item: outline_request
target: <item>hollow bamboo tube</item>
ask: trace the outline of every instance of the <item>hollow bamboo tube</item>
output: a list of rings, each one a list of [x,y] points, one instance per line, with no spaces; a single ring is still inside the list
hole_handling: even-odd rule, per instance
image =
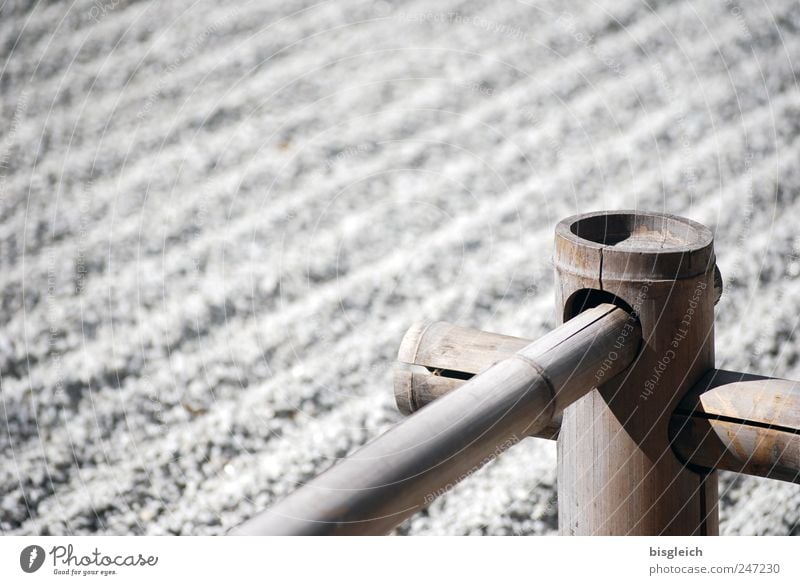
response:
[[[288,496],[281,502],[235,529],[232,534],[312,535],[317,534],[385,534],[441,494],[529,434],[548,425],[554,416],[591,389],[596,384],[596,373],[612,351],[618,356],[610,368],[613,373],[621,373],[634,358],[641,339],[638,323],[629,313],[612,305],[605,304],[585,312],[491,367],[428,407],[416,413]],[[630,332],[620,348],[618,341],[623,330]]]

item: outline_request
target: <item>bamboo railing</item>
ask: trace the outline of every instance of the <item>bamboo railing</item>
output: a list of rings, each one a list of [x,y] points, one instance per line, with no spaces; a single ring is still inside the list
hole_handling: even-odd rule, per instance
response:
[[[413,325],[402,340],[394,383],[397,406],[408,418],[262,513],[233,530],[232,534],[384,534],[449,490],[460,481],[525,438],[556,439],[558,446],[558,509],[560,534],[714,535],[718,533],[718,469],[800,483],[800,386],[797,382],[714,369],[714,306],[723,289],[708,228],[684,218],[656,213],[617,211],[591,213],[567,218],[557,225],[554,255],[557,315],[563,324],[536,341],[435,322]]]

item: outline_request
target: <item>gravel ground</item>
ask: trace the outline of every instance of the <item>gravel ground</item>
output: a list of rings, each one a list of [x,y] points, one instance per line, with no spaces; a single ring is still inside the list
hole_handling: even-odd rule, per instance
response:
[[[80,0],[70,3],[5,0],[0,9],[2,135],[0,139],[0,376],[4,427],[0,435],[0,529],[7,534],[209,534],[222,533],[398,421],[391,390],[391,367],[400,338],[413,320],[428,318],[533,338],[553,327],[552,233],[558,219],[594,209],[638,208],[682,214],[713,227],[726,292],[717,308],[718,366],[800,379],[800,349],[795,336],[800,304],[800,141],[800,94],[796,74],[800,56],[800,4],[795,0],[763,3],[634,1],[546,2],[254,2]],[[555,444],[529,439],[479,472],[398,529],[401,534],[551,534],[555,532]],[[721,485],[723,534],[800,534],[800,486],[796,485],[725,474]]]

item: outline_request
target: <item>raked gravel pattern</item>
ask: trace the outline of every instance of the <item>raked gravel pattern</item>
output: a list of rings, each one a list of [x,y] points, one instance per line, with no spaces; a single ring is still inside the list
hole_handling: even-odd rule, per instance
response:
[[[800,2],[792,0],[761,3],[640,1],[532,2],[254,2],[82,0],[66,3],[7,0],[0,6],[0,266],[0,387],[0,529],[6,534],[221,534],[400,420],[393,403],[390,371],[402,333],[417,319],[441,320],[533,338],[555,326],[551,256],[554,224],[566,215],[598,209],[637,208],[681,214],[712,226],[726,293],[717,307],[717,366],[800,379],[800,231],[800,87]],[[478,472],[398,529],[399,534],[554,534],[557,529],[554,443],[529,439]],[[800,485],[721,474],[721,531],[726,534],[800,534]]]

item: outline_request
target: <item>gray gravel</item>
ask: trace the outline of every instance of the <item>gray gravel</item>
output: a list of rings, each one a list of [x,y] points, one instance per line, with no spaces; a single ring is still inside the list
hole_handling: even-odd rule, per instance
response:
[[[554,326],[550,257],[553,226],[563,216],[596,209],[641,208],[685,215],[713,227],[727,292],[717,308],[718,366],[800,379],[800,349],[795,332],[800,306],[800,178],[799,3],[795,0],[766,2],[476,2],[166,2],[110,0],[40,3],[6,0],[0,9],[2,135],[0,139],[0,370],[4,427],[0,435],[0,530],[15,534],[221,534],[399,420],[391,393],[391,366],[399,340],[411,322],[424,317],[534,338]],[[409,534],[550,534],[555,532],[555,444],[529,439],[479,472],[398,529]],[[728,534],[800,533],[800,485],[724,475],[721,532]]]

